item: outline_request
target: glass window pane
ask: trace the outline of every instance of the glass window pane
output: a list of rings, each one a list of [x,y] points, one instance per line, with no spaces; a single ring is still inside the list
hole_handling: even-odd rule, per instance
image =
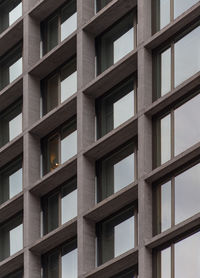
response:
[[[49,232],[57,228],[59,224],[59,205],[58,194],[56,194],[48,198],[47,211],[48,224],[47,231]]]
[[[161,278],[171,278],[171,249],[170,247],[161,251]],[[182,277],[181,275],[180,277]]]
[[[14,81],[16,78],[22,74],[22,58],[21,58],[18,60],[13,64],[9,67],[9,71],[10,83]]]
[[[174,47],[175,57],[175,87],[177,86],[200,70],[200,26],[198,26],[192,31],[187,35],[177,42],[176,42]]]
[[[74,1],[70,1],[62,10],[61,15],[61,41],[62,41],[74,32],[77,28],[77,18],[76,5],[76,1],[72,0]]]
[[[76,184],[77,183],[73,182],[63,186],[62,190],[61,209],[61,216],[62,218],[61,223],[63,224],[68,221],[77,216],[77,193]]]
[[[161,54],[161,96],[162,96],[171,91],[171,48],[169,48]]]
[[[166,162],[171,159],[171,118],[170,114],[168,115],[162,119],[161,120],[161,139],[160,137],[161,143],[161,164],[165,163]]]
[[[77,249],[75,249],[71,251],[62,256],[62,278],[77,278]]]
[[[10,240],[10,255],[13,255],[14,254],[23,248],[23,226],[22,224],[18,226],[11,230],[10,230],[9,234]]]
[[[48,52],[54,48],[58,43],[58,18],[56,15],[55,17],[49,20],[47,24],[47,51],[44,52]]]
[[[171,181],[169,181],[161,186],[161,232],[165,231],[166,230],[171,227]]]
[[[170,23],[170,0],[160,0],[160,28],[158,29],[161,29],[165,27],[166,25]]]
[[[22,113],[19,114],[19,115],[12,119],[9,123],[9,141],[10,141],[20,134],[22,131]]]
[[[63,163],[72,157],[77,154],[77,131],[74,131],[63,139],[61,141],[61,163]]]
[[[110,1],[111,3],[111,0],[94,0],[96,4],[96,12],[100,11],[100,10],[106,6]]]
[[[77,76],[76,65],[76,61],[73,59],[71,62],[67,63],[67,65],[61,69],[61,103],[71,96],[72,95],[77,91]]]
[[[131,154],[114,165],[114,193],[118,191],[128,185],[133,182],[135,178],[134,175],[134,154]]]
[[[114,109],[113,107],[114,113],[114,128],[118,127],[120,125],[130,118],[134,115],[134,91],[132,91],[114,103]]]
[[[22,191],[22,168],[20,169],[12,174],[12,175],[9,176],[9,198],[11,198],[16,195]]]
[[[114,229],[114,255],[115,257],[118,256],[134,247],[134,216],[130,218],[115,226]]]
[[[197,164],[197,165],[193,167],[179,175],[175,178],[175,224],[177,224],[182,221],[183,221],[197,213],[200,212],[200,204],[199,200],[200,192],[200,164]]]
[[[58,278],[59,276],[59,255],[60,255],[59,251],[56,251],[50,254],[46,255],[43,256],[43,277],[46,278]]]
[[[14,9],[9,12],[9,25],[12,25],[18,18],[22,16],[22,3],[19,3]]]
[[[59,139],[56,135],[55,137],[50,139],[48,143],[48,158],[49,156],[48,163],[48,171],[52,171],[52,170],[57,168],[59,165],[59,155],[58,153]]]
[[[190,277],[191,278],[197,278],[200,272],[200,247],[199,249],[200,243],[200,232],[197,233],[175,244],[175,273],[174,277],[177,278],[186,278]]]
[[[175,120],[175,139],[174,137],[175,143],[175,155],[177,155],[186,150],[186,149],[199,142],[200,138],[200,131],[199,124],[200,112],[199,108],[200,104],[200,94],[198,94],[198,95],[187,102],[175,110],[174,114]]]
[[[47,84],[46,101],[46,108],[44,112],[44,114],[48,113],[50,111],[58,105],[58,85],[59,87],[58,80],[59,78],[57,74],[47,80]]]
[[[200,1],[198,0],[174,0],[174,18],[178,17],[180,15],[188,9],[198,2]]]

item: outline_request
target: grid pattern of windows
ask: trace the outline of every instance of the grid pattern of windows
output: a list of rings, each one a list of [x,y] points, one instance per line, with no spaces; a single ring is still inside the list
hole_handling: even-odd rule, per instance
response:
[[[196,278],[199,274],[199,221],[200,217],[199,192],[200,179],[199,174],[200,134],[199,118],[200,84],[200,23],[199,19],[200,3],[196,0],[58,0],[0,0],[0,278],[103,278]]]

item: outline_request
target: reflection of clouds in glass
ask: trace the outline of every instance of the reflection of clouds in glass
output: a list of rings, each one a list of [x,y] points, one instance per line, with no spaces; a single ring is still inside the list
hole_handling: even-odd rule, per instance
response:
[[[9,16],[9,26],[13,24],[18,18],[22,16],[22,3],[20,3],[20,4],[15,7],[15,8],[10,11]]]
[[[177,155],[196,143],[199,142],[200,138],[200,126],[199,122],[200,116],[200,94],[198,94],[198,95],[186,103],[175,110],[175,155]]]
[[[10,240],[10,255],[13,255],[14,254],[23,248],[23,226],[22,224],[18,226],[11,230],[10,230],[9,234]]]
[[[200,212],[200,203],[199,199],[200,193],[200,164],[197,164],[197,165],[186,171],[175,178],[175,224],[176,224],[186,219],[199,212]]]
[[[63,224],[75,217],[77,216],[77,189],[68,194],[62,198],[61,203],[61,207],[62,213],[61,211],[62,219],[61,223]]]
[[[160,29],[161,29],[167,25],[169,22],[170,24],[170,1],[168,0],[160,0]]]
[[[70,252],[62,256],[62,277],[65,278],[77,278],[77,249],[75,249]]]
[[[195,4],[196,3],[200,0],[174,0],[174,18],[178,17],[180,15]]]
[[[10,83],[14,81],[16,78],[22,74],[22,58],[21,58],[18,60],[13,64],[9,67],[9,75]]]
[[[22,168],[20,169],[12,174],[12,175],[9,176],[9,198],[11,198],[16,195],[20,192],[22,191]]]
[[[77,151],[77,131],[74,131],[66,137],[61,141],[61,163],[63,163],[69,159],[73,156],[76,155]]]
[[[65,79],[62,81],[61,82],[61,102],[62,102],[68,98],[77,91],[77,71],[76,71],[70,75]]]
[[[9,139],[10,141],[20,134],[22,131],[22,113],[19,114],[19,115],[12,119],[9,123]]]
[[[171,156],[171,118],[170,114],[168,115],[162,119],[161,120],[161,164],[165,163],[166,161],[170,160]]]
[[[175,57],[175,87],[182,83],[182,82],[196,73],[200,70],[200,27],[197,27],[187,35],[177,42],[174,47]]]
[[[161,255],[161,278],[170,278],[171,276],[171,249],[169,246],[169,248],[162,250]]]
[[[134,28],[132,28],[129,30],[124,34],[116,40],[115,40],[113,44],[114,52],[113,50],[114,56],[114,63],[115,63],[125,56],[127,54],[132,50],[134,49]]]
[[[171,227],[171,181],[169,181],[161,186],[161,231],[164,231]]]
[[[199,276],[200,270],[200,247],[199,249],[200,243],[200,232],[197,233],[175,244],[175,278],[196,278]]]
[[[77,26],[77,13],[74,13],[74,14],[61,24],[61,41],[62,41],[70,35],[76,30]]]
[[[167,93],[171,90],[171,48],[169,48],[161,54],[161,96],[165,95]]]

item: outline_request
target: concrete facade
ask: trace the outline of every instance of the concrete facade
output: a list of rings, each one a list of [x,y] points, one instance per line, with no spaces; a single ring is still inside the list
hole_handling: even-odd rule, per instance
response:
[[[200,142],[163,165],[153,169],[152,162],[152,119],[155,115],[176,102],[181,97],[200,86],[200,74],[198,73],[158,100],[152,103],[152,54],[155,48],[170,39],[182,29],[198,18],[200,13],[200,2],[195,5],[156,34],[152,34],[151,27],[151,0],[112,0],[108,5],[95,15],[93,0],[77,0],[78,27],[75,32],[40,59],[40,22],[53,12],[66,1],[62,0],[23,0],[23,16],[9,28],[0,35],[0,57],[4,54],[18,42],[23,39],[23,74],[0,92],[0,112],[20,97],[23,97],[23,133],[0,149],[0,168],[19,155],[23,153],[23,192],[0,206],[0,224],[23,209],[24,221],[24,249],[0,263],[0,278],[18,269],[24,268],[24,278],[41,278],[41,255],[71,238],[77,236],[78,248],[78,278],[108,278],[134,265],[138,265],[138,273],[140,278],[153,278],[152,250],[183,233],[200,225],[200,215],[196,215],[188,220],[158,235],[153,236],[152,219],[152,184],[164,176],[169,175],[189,161],[198,157],[200,153]],[[134,202],[136,199],[138,203],[138,246],[99,267],[95,267],[95,224],[113,213]],[[129,140],[137,141],[137,180],[125,188],[95,205],[95,161],[117,148]],[[135,116],[95,142],[95,99],[132,74],[137,75],[137,112]],[[131,52],[118,62],[95,78],[95,37],[104,31],[133,8],[137,9],[138,20],[137,41],[137,47]],[[40,227],[41,197],[77,174],[78,202],[78,213],[77,217],[41,238],[40,233]],[[73,116],[77,114],[78,153],[55,170],[40,178],[40,142],[42,138]],[[77,55],[78,90],[74,95],[40,119],[40,81],[74,54]]]

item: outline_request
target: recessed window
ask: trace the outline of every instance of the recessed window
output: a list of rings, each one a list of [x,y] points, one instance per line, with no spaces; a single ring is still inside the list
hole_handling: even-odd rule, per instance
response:
[[[76,179],[74,179],[69,181],[65,184],[61,186],[57,189],[47,195],[47,196],[43,197],[42,203],[43,213],[43,227],[44,235],[55,229],[59,226],[69,221],[75,217],[77,216],[77,183]]]
[[[156,32],[163,28],[191,7],[196,4],[199,0],[154,0],[153,8],[156,15],[153,19],[153,31]]]
[[[5,202],[13,197],[22,191],[22,162],[21,158],[19,158],[0,170],[0,204],[4,203]]]
[[[195,214],[200,212],[200,205],[198,197],[200,193],[200,186],[199,188],[200,180],[200,164],[198,164],[173,177],[168,181],[156,187],[156,194],[157,214],[156,218],[157,226],[157,233],[162,232],[183,221]],[[185,202],[182,200],[188,200]]]
[[[20,271],[16,271],[11,274],[10,274],[5,277],[2,278],[23,278],[23,272],[21,269]]]
[[[67,2],[67,4],[59,9],[51,16],[41,24],[42,46],[42,51],[43,55],[44,55],[54,48],[57,45],[73,33],[77,28],[77,20],[76,1],[72,0]]]
[[[23,247],[23,218],[22,214],[18,214],[20,215],[14,217],[8,221],[0,225],[0,260],[1,261],[14,254],[21,250]]]
[[[14,22],[22,16],[22,1],[20,0],[5,0],[0,3],[0,33],[1,33],[14,23]]]
[[[131,12],[116,23],[102,34],[96,38],[96,44],[97,66],[97,74],[99,74],[106,70],[110,66],[117,62],[135,48],[136,44],[136,12]]]
[[[18,101],[3,112],[0,116],[0,147],[1,147],[10,141],[11,141],[16,137],[22,132],[22,102],[20,101]]]
[[[113,258],[118,256],[135,247],[136,245],[136,237],[137,235],[135,223],[136,215],[136,211],[133,207],[129,207],[131,208],[126,209],[111,217],[101,222],[96,225],[97,243],[97,256],[98,266],[112,259]]]
[[[200,141],[199,121],[198,120],[200,116],[199,106],[200,104],[200,96],[199,92],[196,96],[179,106],[175,106],[169,113],[156,120],[156,150],[157,158],[156,156],[157,166],[158,166],[166,162]]]
[[[42,260],[42,264],[43,276],[41,277],[48,278],[58,278],[56,277],[65,278],[77,278],[77,244],[76,240],[73,240],[55,249],[44,255],[43,255]]]
[[[96,5],[96,12],[100,11],[100,10],[106,6],[106,5],[112,1],[113,0],[94,0]]]
[[[53,132],[52,134],[43,139],[42,143],[43,165],[43,174],[45,174],[55,169],[61,164],[62,164],[77,154],[77,139],[76,120],[77,119],[73,118]]]
[[[97,128],[97,137],[99,138],[103,136],[110,131],[115,128],[122,124],[129,119],[135,114],[136,110],[136,85],[133,78],[131,78],[125,81],[124,81],[108,92],[101,97],[97,99],[96,104]]]
[[[16,47],[10,51],[4,56],[0,59],[0,90],[1,90],[16,79],[22,74],[22,48],[21,43],[20,45]]]
[[[154,59],[155,63],[155,90],[154,99],[158,98],[164,95],[172,90],[178,86],[183,82],[195,74],[200,71],[200,27],[198,22],[195,28],[186,35],[179,39],[171,42],[171,45],[163,50],[157,52]]]
[[[71,59],[73,60],[68,61],[65,65],[56,71],[48,77],[42,81],[41,86],[42,90],[43,110],[43,115],[44,115],[63,102],[71,96],[77,91],[77,76],[76,63],[76,59]]]
[[[136,147],[132,143],[123,147],[102,159],[98,161],[96,165],[97,171],[97,201],[99,202],[122,189],[133,182],[134,182],[136,175],[135,155],[136,151]]]
[[[190,236],[177,242],[172,243],[170,246],[156,253],[156,262],[155,260],[156,265],[155,269],[157,270],[156,277],[162,278],[173,277],[178,278],[180,277],[185,278],[187,277],[194,278],[198,277],[199,271],[200,249],[199,247],[200,243],[200,231]]]

